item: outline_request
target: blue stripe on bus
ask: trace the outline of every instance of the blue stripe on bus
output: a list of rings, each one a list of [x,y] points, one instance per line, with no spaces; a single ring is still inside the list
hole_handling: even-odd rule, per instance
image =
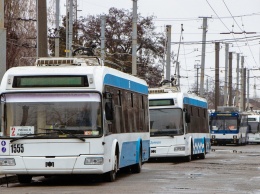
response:
[[[144,85],[141,84],[130,80],[115,76],[110,74],[106,74],[104,80],[104,84],[106,84],[112,86],[118,87],[124,89],[130,90],[136,92],[146,94],[148,94],[148,86]]]
[[[239,132],[239,130],[232,130],[226,129],[228,130],[211,130],[211,134],[238,134]]]
[[[207,108],[207,103],[206,102],[195,99],[190,98],[188,97],[184,97],[183,99],[183,103],[186,104],[197,106],[203,108]]]

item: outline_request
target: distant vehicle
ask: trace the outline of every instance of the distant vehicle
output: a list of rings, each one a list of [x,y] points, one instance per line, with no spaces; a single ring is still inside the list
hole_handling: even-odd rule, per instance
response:
[[[39,175],[84,174],[104,174],[107,181],[115,181],[117,170],[125,168],[129,168],[132,172],[137,173],[141,172],[142,163],[148,160],[150,152],[149,112],[148,105],[148,86],[144,80],[111,68],[104,66],[98,58],[85,56],[80,58],[39,58],[34,66],[15,67],[8,70],[3,77],[1,85],[0,132],[0,174],[17,174],[20,183],[31,183],[32,176]]]
[[[191,161],[193,158],[198,157],[204,159],[206,154],[210,152],[210,136],[208,124],[208,104],[206,99],[198,97],[197,95],[180,92],[165,88],[153,89],[149,89],[149,100],[151,141],[150,139],[151,153],[151,158],[170,157],[185,157],[187,161]]]
[[[218,107],[217,111],[210,114],[210,125],[211,141],[212,145],[222,145],[229,144],[244,145],[247,143],[248,139],[248,128],[247,114],[245,114],[236,110],[236,107]]]
[[[248,123],[250,127],[249,126],[248,137],[248,143],[260,143],[260,115],[258,114],[249,114],[248,117]]]

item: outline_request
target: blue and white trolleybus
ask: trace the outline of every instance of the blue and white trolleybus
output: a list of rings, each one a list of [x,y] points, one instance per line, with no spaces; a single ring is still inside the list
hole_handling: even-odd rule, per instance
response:
[[[37,60],[35,66],[13,67],[6,72],[1,82],[0,137],[0,174],[16,174],[20,183],[29,183],[34,175],[41,175],[45,176],[67,174],[104,174],[108,181],[115,181],[117,170],[128,167],[132,172],[137,173],[141,171],[142,163],[148,160],[150,152],[149,114],[148,109],[148,87],[145,81],[136,77],[102,65],[101,61],[95,57],[82,57],[80,58],[41,58]]]

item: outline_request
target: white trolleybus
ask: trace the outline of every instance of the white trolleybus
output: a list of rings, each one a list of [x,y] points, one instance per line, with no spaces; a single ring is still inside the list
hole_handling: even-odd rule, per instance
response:
[[[149,89],[149,94],[150,127],[151,140],[150,141],[151,151],[150,156],[151,158],[168,157],[182,157],[189,161],[193,158],[198,157],[204,159],[206,154],[210,152],[210,136],[208,124],[208,105],[206,100],[197,96],[198,95],[184,93],[165,88],[159,89]]]
[[[248,127],[249,129],[247,118],[247,113],[240,112],[234,107],[219,106],[216,111],[210,114],[210,123],[211,141],[212,145],[224,145],[229,144],[244,145],[247,143],[248,139]]]
[[[140,173],[142,163],[148,160],[150,152],[149,112],[148,105],[148,87],[145,81],[133,76],[102,65],[98,59],[93,57],[86,58],[41,58],[37,60],[35,66],[15,67],[8,70],[3,77],[1,85],[1,98],[0,121],[1,125],[0,138],[0,174],[16,174],[20,183],[29,183],[34,175],[40,175],[45,176],[67,174],[103,174],[108,181],[114,181],[118,170],[125,167],[135,173]]]
[[[260,115],[258,114],[249,114],[248,117],[248,123],[249,127],[248,134],[248,143],[255,143],[259,144],[260,142]]]

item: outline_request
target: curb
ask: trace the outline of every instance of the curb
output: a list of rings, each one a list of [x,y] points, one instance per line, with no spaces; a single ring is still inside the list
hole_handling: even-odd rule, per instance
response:
[[[16,175],[0,175],[0,185],[11,183],[17,183],[18,181],[18,179]]]

